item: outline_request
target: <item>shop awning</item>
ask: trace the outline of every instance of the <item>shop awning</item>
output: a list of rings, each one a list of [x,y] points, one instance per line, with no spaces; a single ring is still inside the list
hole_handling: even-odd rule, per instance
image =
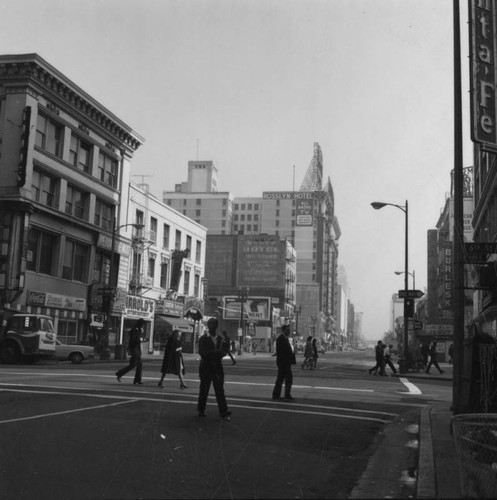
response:
[[[193,332],[193,324],[187,320],[179,317],[174,317],[159,315],[155,315],[155,326],[159,328],[168,326],[174,328],[172,329],[177,329],[182,332]]]

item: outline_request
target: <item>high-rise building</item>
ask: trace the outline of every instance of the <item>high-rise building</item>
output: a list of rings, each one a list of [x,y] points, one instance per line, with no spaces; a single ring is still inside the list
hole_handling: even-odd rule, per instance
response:
[[[327,341],[331,340],[331,334],[336,330],[338,246],[341,231],[335,212],[334,194],[330,179],[323,185],[323,160],[320,145],[315,142],[313,156],[299,191],[262,192],[262,197],[233,197],[231,193],[214,191],[213,178],[217,189],[217,171],[211,161],[188,162],[188,182],[177,184],[175,191],[163,191],[163,201],[167,204],[208,228],[208,234],[228,235],[233,234],[255,235],[260,234],[275,235],[290,242],[297,252],[297,287],[294,314],[299,311],[299,335],[313,334]],[[203,193],[192,189],[204,189]]]

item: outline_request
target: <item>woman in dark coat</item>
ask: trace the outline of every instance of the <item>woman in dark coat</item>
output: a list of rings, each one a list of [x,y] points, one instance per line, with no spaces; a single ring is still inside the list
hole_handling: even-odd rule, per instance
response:
[[[162,375],[157,387],[163,388],[163,381],[167,373],[171,373],[177,375],[180,381],[180,388],[185,390],[188,386],[184,383],[183,376],[185,371],[182,354],[182,345],[181,332],[178,330],[174,330],[172,334],[168,339],[165,348],[163,361],[161,371]]]

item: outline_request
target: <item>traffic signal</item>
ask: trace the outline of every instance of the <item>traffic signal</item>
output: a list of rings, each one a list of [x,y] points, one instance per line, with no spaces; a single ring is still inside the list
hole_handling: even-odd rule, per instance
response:
[[[412,318],[414,315],[414,299],[404,299],[404,317],[408,318]]]
[[[21,136],[20,157],[18,166],[17,177],[17,186],[20,187],[25,186],[26,178],[27,160],[30,128],[31,114],[31,106],[26,106],[23,111],[22,117],[21,132]]]

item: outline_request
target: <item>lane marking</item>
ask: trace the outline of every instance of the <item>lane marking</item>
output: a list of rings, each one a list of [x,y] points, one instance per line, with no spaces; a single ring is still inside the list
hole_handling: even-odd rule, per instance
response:
[[[269,411],[275,411],[287,413],[297,413],[311,415],[317,415],[358,420],[363,420],[384,423],[388,423],[394,418],[399,414],[377,411],[356,409],[354,408],[330,407],[323,405],[310,405],[294,402],[276,402],[271,400],[267,401],[230,398],[230,407]],[[186,404],[191,405],[196,403],[190,401],[173,399],[144,397],[135,397],[124,401],[91,407],[48,414],[1,421],[0,424],[5,423],[27,420],[75,412],[114,406],[133,402],[142,401],[164,403]],[[115,399],[121,399],[126,396],[108,395],[100,394],[43,390],[17,389],[16,388],[8,389],[4,388],[3,391],[8,392],[19,392],[32,394],[71,395],[85,397]],[[313,408],[348,412],[366,414],[382,415],[391,419],[385,419],[369,416],[361,416],[348,413],[334,413],[318,411],[312,411]],[[265,404],[267,406],[257,406],[235,403],[233,405],[232,401],[248,401]],[[272,405],[281,404],[288,405],[288,408],[279,408]],[[214,396],[209,396],[208,402],[215,403]],[[295,409],[295,406],[300,406],[306,408],[310,410]]]
[[[37,372],[37,375],[49,376],[54,378],[71,376],[76,377],[91,378],[89,377],[100,378],[110,378],[114,379],[117,377],[114,374],[110,375],[80,373],[64,372],[55,373],[51,372]],[[306,385],[299,385],[293,384],[293,388],[306,389],[314,389],[325,390],[340,391],[359,392],[374,393],[375,389],[362,389],[341,387],[337,387]],[[225,385],[229,384],[234,385],[256,386],[265,387],[274,387],[274,382],[269,383],[261,382],[250,382],[225,380]],[[15,375],[28,375],[32,376],[34,372],[16,372]],[[143,377],[143,380],[158,380],[158,377]],[[185,378],[185,381],[199,383],[199,379],[189,379]],[[13,372],[8,372],[0,371],[0,374],[11,373]]]
[[[422,392],[417,386],[410,382],[407,378],[399,377],[399,379],[404,385],[408,390],[408,394],[422,395]]]
[[[132,399],[134,400],[123,401],[90,407],[87,407],[69,410],[63,411],[44,414],[35,415],[27,417],[21,417],[13,419],[3,420],[0,421],[0,424],[3,424],[43,418],[56,416],[80,412],[104,408],[136,402],[136,400]],[[27,391],[20,391],[23,392],[29,392]]]

